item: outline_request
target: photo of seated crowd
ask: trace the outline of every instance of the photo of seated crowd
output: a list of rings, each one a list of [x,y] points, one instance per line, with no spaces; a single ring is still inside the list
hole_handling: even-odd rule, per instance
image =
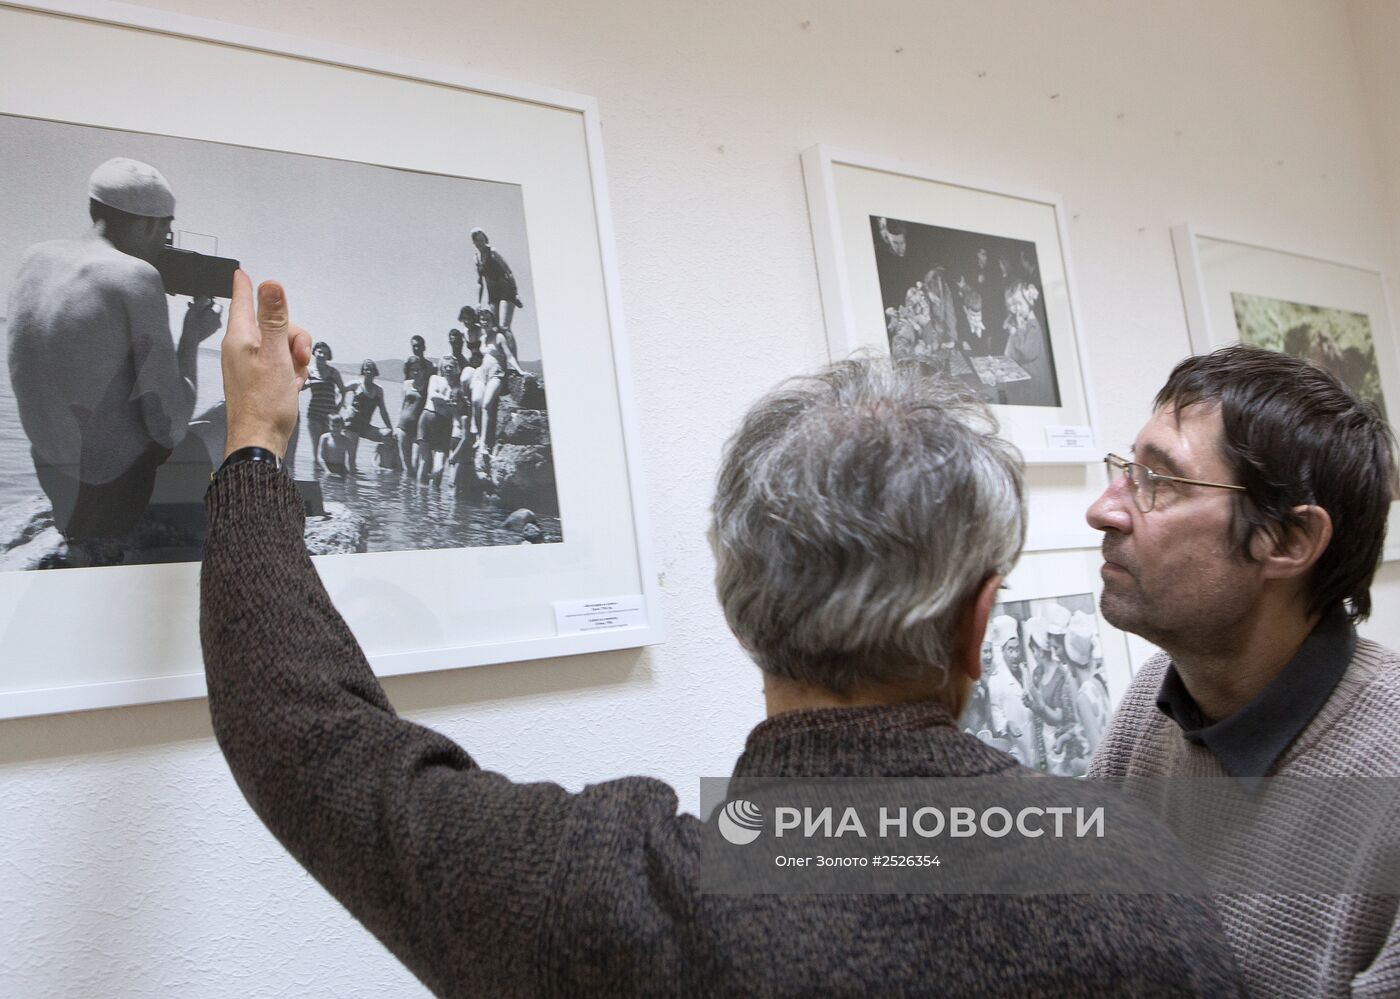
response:
[[[528,289],[489,235],[505,236],[515,261],[527,263],[518,188],[223,145],[0,116],[0,134],[18,164],[4,210],[16,223],[0,236],[0,283],[7,365],[0,382],[0,571],[197,561],[206,532],[203,493],[224,456],[226,417],[218,353],[237,255],[296,259],[341,311],[315,344],[297,424],[282,458],[307,504],[306,543],[313,555],[509,545],[561,540],[543,369],[533,315],[525,311]],[[380,191],[377,215],[358,198],[357,231],[347,237],[334,221],[291,238],[234,207],[243,200],[199,185],[209,175],[234,190],[272,172],[286,203],[300,203],[311,190]],[[401,331],[391,331],[395,315],[355,285],[364,269],[385,270],[377,255],[352,263],[400,226],[394,204],[419,215],[387,280],[418,289]],[[431,223],[415,207],[423,191],[436,199]],[[525,361],[513,326],[529,316]],[[323,261],[312,249],[323,244],[341,247]]]
[[[927,370],[960,378],[991,404],[1057,407],[1061,404],[1036,249],[1032,242],[877,216],[870,217],[886,328],[892,357],[916,361]]]
[[[961,720],[963,730],[1014,756],[1023,766],[1063,776],[1082,776],[1109,720],[1112,702],[1104,668],[1093,595],[1088,593],[997,604],[993,609],[981,649],[983,668]]]

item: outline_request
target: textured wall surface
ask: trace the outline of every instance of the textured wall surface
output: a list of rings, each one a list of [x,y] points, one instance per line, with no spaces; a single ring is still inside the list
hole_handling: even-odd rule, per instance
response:
[[[1100,442],[1130,442],[1169,366],[1189,350],[1168,227],[1182,221],[1347,258],[1382,259],[1389,237],[1383,212],[1395,167],[1380,154],[1348,5],[1324,0],[1182,0],[1172,3],[873,0],[866,2],[698,0],[521,0],[506,4],[360,0],[166,0],[157,7],[463,67],[599,97],[627,323],[644,438],[643,465],[670,642],[654,650],[448,672],[391,681],[387,690],[400,711],[461,741],[486,765],[522,779],[552,778],[569,786],[640,771],[670,779],[693,809],[701,776],[725,774],[761,710],[758,679],[727,633],[710,591],[711,564],[703,536],[712,474],[721,445],[748,401],[783,375],[824,362],[826,351],[798,152],[817,141],[1062,195],[1068,208],[1085,348],[1093,365]],[[8,996],[388,996],[422,991],[390,956],[288,859],[248,812],[212,742],[203,701],[0,722],[0,994]],[[1400,572],[1384,569],[1374,633],[1400,646]]]

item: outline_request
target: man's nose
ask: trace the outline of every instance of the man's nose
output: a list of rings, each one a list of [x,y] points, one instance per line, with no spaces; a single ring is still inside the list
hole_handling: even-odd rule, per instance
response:
[[[1111,480],[1105,490],[1089,507],[1086,512],[1086,521],[1092,528],[1102,531],[1116,531],[1122,533],[1130,533],[1133,525],[1131,488],[1126,475],[1115,480]]]

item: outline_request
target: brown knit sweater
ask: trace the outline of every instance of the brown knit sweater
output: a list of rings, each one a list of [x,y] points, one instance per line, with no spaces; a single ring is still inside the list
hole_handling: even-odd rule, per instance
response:
[[[294,856],[433,991],[442,995],[806,995],[1225,996],[1238,994],[1235,971],[1208,901],[1171,896],[707,895],[697,891],[699,820],[677,812],[677,794],[664,783],[641,776],[612,780],[572,794],[552,783],[520,784],[479,768],[465,751],[442,735],[397,717],[304,551],[301,502],[286,476],[256,462],[221,472],[206,498],[210,527],[201,581],[201,629],[214,729],[237,782],[258,815]],[[913,776],[1017,774],[1013,759],[964,735],[937,704],[795,712],[763,722],[751,734],[737,774]]]
[[[1250,994],[1257,997],[1400,997],[1400,907],[1396,894],[1250,894],[1216,895],[1217,905]],[[1294,780],[1294,787],[1338,787],[1338,779],[1400,776],[1400,657],[1374,643],[1359,639],[1350,664],[1329,699],[1273,766],[1268,777]],[[1090,765],[1090,777],[1141,782],[1157,795],[1171,792],[1163,777],[1226,781],[1228,774],[1208,748],[1188,742],[1181,730],[1156,707],[1156,700],[1171,659],[1161,653],[1149,660],[1134,679]],[[1196,858],[1207,878],[1218,882],[1262,864],[1305,866],[1327,851],[1313,836],[1336,842],[1344,816],[1326,817],[1321,821],[1297,821],[1302,802],[1283,802],[1271,819],[1242,837],[1221,837]],[[1383,858],[1364,856],[1364,848],[1355,855],[1356,870],[1363,871]],[[1376,850],[1393,848],[1393,838],[1375,844]],[[1167,805],[1162,815],[1174,820]]]

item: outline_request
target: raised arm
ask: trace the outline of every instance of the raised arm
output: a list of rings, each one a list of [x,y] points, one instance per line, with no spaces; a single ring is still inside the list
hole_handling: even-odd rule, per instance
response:
[[[201,635],[214,731],[239,786],[258,815],[297,860],[432,989],[442,994],[499,994],[509,981],[528,994],[541,973],[539,938],[565,826],[577,799],[554,784],[517,785],[481,769],[453,741],[397,716],[305,552],[301,501],[288,475],[263,462],[244,462],[220,471],[207,496],[209,532],[201,578]],[[252,321],[248,281],[242,274],[222,357],[229,414],[229,452],[252,444],[278,451],[289,434],[296,395],[309,355],[307,335],[287,324],[279,290],[259,289],[267,317],[261,329]]]
[[[213,331],[218,329],[217,316],[205,308],[188,316],[186,326],[195,334],[182,336],[178,350],[172,342],[165,293],[158,273],[150,265],[132,258],[124,258],[112,266],[112,285],[123,304],[127,316],[135,374],[130,396],[138,402],[149,439],[164,447],[174,448],[183,438],[195,405],[198,335],[213,320]]]

